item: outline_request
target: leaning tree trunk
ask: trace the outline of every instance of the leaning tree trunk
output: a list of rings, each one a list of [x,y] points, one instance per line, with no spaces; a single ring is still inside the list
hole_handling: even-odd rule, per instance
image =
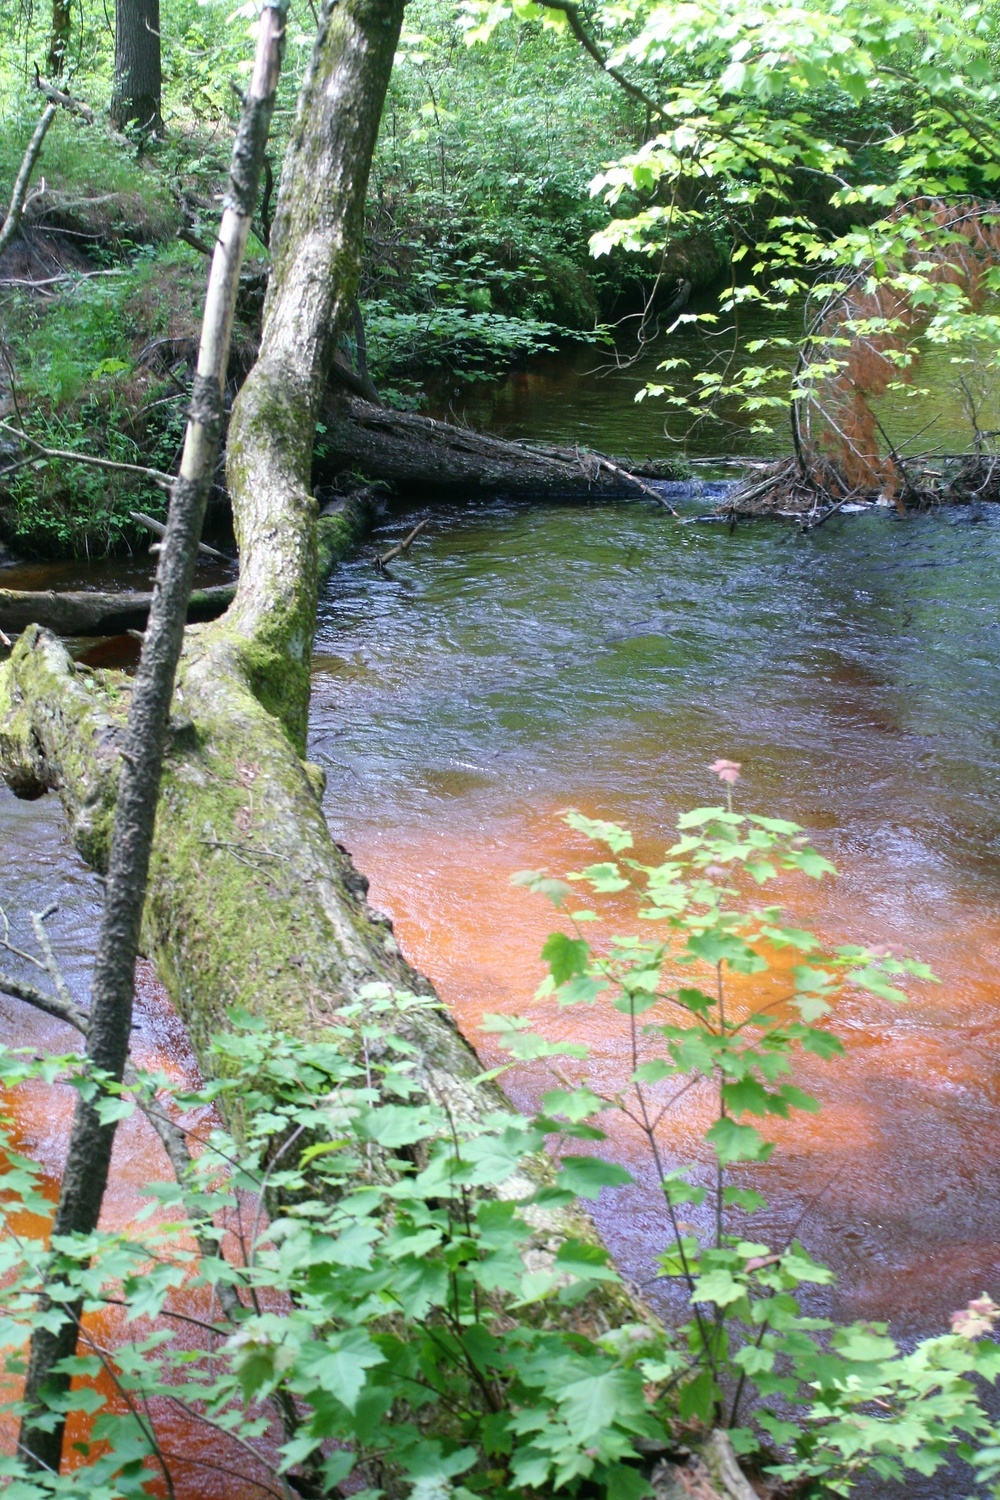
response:
[[[113,124],[120,130],[131,123],[143,130],[158,130],[162,127],[161,110],[161,62],[159,0],[117,0],[116,13],[114,79],[110,113]]]
[[[365,899],[367,883],[330,836],[321,805],[323,773],[304,759],[319,561],[345,552],[369,520],[362,501],[349,501],[337,515],[320,517],[309,486],[314,428],[337,335],[351,304],[358,268],[368,170],[402,17],[403,0],[326,0],[285,166],[273,238],[274,274],[265,309],[261,354],[232,412],[227,466],[242,567],[235,600],[221,621],[189,628],[179,672],[157,817],[144,919],[144,941],[186,1024],[199,1060],[209,1062],[208,1037],[225,1028],[233,1006],[262,1017],[278,1029],[307,1036],[345,1005],[364,1000],[371,982],[427,993],[431,986],[405,962],[388,923]],[[54,788],[65,805],[77,850],[98,870],[106,864],[129,683],[122,674],[81,674],[57,638],[34,625],[21,636],[0,672],[0,767],[10,787],[23,798]],[[415,1071],[432,1097],[445,1098],[457,1119],[494,1112],[504,1101],[495,1085],[480,1083],[481,1066],[445,1009],[421,1009],[400,1020],[415,1046]],[[559,1232],[588,1233],[586,1222],[574,1216]],[[623,1296],[624,1317],[642,1316],[634,1297]]]
[[[134,1000],[134,976],[170,711],[206,505],[218,459],[223,423],[223,394],[240,272],[256,197],[283,52],[287,0],[273,0],[261,16],[255,65],[233,151],[228,187],[208,285],[196,376],[179,474],[174,483],[139,666],[133,686],[119,774],[100,937],[94,968],[85,1035],[86,1068],[120,1085],[127,1065]],[[32,1332],[18,1445],[31,1471],[59,1472],[70,1377],[63,1367],[76,1348],[83,1298],[61,1303],[47,1278]],[[101,1082],[94,1098],[82,1091],[77,1098],[52,1232],[54,1243],[69,1235],[90,1236],[97,1228],[109,1174],[117,1121],[103,1118],[101,1108],[106,1086]]]
[[[233,410],[229,439],[229,480],[240,552],[240,577],[235,601],[220,621],[189,628],[179,673],[156,827],[143,936],[200,1052],[235,1004],[304,1035],[373,981],[426,990],[428,985],[404,962],[387,922],[364,901],[365,883],[329,835],[321,806],[322,772],[304,760],[319,548],[328,556],[345,552],[368,519],[355,503],[320,522],[309,482],[314,428],[331,355],[353,297],[360,251],[368,170],[402,17],[403,0],[326,0],[286,160],[273,236],[274,272],[265,311],[260,357]],[[95,868],[106,863],[129,681],[115,674],[81,674],[56,638],[34,626],[23,634],[0,673],[0,767],[15,793],[30,797],[55,788],[67,810],[76,847]],[[446,1014],[433,1012],[417,1021],[428,1084],[495,1108],[498,1095],[475,1091],[479,1064]]]

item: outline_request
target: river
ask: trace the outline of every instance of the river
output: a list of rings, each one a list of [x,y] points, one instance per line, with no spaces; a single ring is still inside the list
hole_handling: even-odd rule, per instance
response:
[[[693,520],[705,504],[690,499],[682,523],[643,499],[626,505],[440,507],[391,580],[372,569],[369,548],[337,571],[322,595],[314,665],[311,756],[326,767],[328,822],[372,880],[372,898],[391,914],[407,956],[432,977],[488,1063],[497,1056],[478,1028],[484,1011],[528,1013],[553,1036],[583,1028],[604,1077],[621,1076],[624,1037],[593,1014],[533,1004],[552,909],[508,883],[522,867],[575,868],[588,852],[557,816],[568,804],[628,824],[648,852],[663,847],[679,811],[717,795],[707,768],[718,755],[742,762],[739,805],[802,822],[841,871],[840,881],[795,897],[797,914],[831,938],[892,945],[928,961],[942,980],[899,1009],[855,997],[837,1019],[849,1058],[805,1072],[824,1109],[783,1131],[765,1183],[772,1205],[759,1229],[778,1242],[793,1229],[841,1278],[826,1304],[837,1318],[886,1319],[904,1340],[939,1329],[971,1296],[1000,1289],[1000,1203],[994,1171],[1000,1145],[1000,879],[1000,513],[962,509],[904,519],[885,512],[836,519],[808,537],[769,521],[729,529]],[[1,901],[21,937],[29,911],[57,899],[63,908],[52,929],[75,991],[85,993],[100,888],[66,847],[54,798],[26,806],[0,790]],[[636,1187],[607,1194],[596,1208],[601,1231],[624,1269],[647,1285],[665,1233],[659,1191],[637,1141],[619,1130],[610,1146],[635,1172]],[[151,974],[142,972],[137,1038],[140,1058],[190,1077],[194,1066],[184,1035]],[[143,1121],[130,1121],[119,1135],[108,1220],[128,1222],[157,1159]],[[56,1174],[68,1105],[26,1089],[12,1102],[23,1143]],[[61,1028],[0,998],[6,1038],[31,1046],[72,1044]],[[678,1162],[695,1159],[700,1118],[697,1106],[675,1120],[668,1144]],[[653,442],[607,394],[593,430],[634,431],[633,453]],[[565,413],[545,416],[536,390],[534,435],[568,437]],[[543,1081],[529,1070],[508,1083],[518,1105],[536,1098]],[[552,406],[565,397],[565,372],[550,378]],[[520,377],[488,398],[502,405]],[[907,1494],[945,1495],[940,1484]]]

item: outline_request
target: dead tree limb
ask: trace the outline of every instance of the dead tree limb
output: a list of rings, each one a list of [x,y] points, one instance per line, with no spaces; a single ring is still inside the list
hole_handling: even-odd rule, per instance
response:
[[[200,350],[179,477],[175,483],[143,649],[132,693],[122,754],[102,920],[86,1037],[86,1064],[102,1076],[121,1082],[127,1062],[134,996],[134,978],[170,709],[205,509],[219,451],[223,422],[223,392],[239,278],[280,71],[285,24],[285,0],[276,0],[262,14],[254,72],[234,148],[227,195],[207,291]],[[75,1350],[81,1303],[63,1307],[59,1322],[34,1328],[29,1354],[19,1446],[32,1469],[59,1473],[65,1422],[61,1399],[69,1389],[69,1377],[57,1369]],[[78,1096],[52,1235],[91,1234],[97,1225],[108,1174],[116,1124],[103,1122],[96,1101]]]
[[[79,463],[111,471],[129,473],[144,478],[169,493],[174,485],[174,479],[161,471],[144,466],[129,464],[71,450],[54,449],[43,445],[19,428],[0,419],[0,430],[6,432],[28,446],[41,457]],[[5,474],[0,469],[0,479]]]
[[[40,155],[46,134],[58,110],[58,105],[50,102],[45,108],[36,126],[25,152],[14,185],[6,217],[0,232],[0,258],[19,233],[30,179]]]
[[[19,633],[33,624],[40,624],[62,636],[109,636],[145,629],[154,595],[147,591],[121,592],[86,590],[44,591],[0,590],[0,627],[4,632]],[[188,598],[186,616],[189,622],[211,620],[223,613],[235,596],[235,584],[223,584],[193,590]],[[9,648],[9,638],[3,643]]]
[[[429,517],[425,517],[414,527],[402,541],[390,549],[378,559],[380,567],[384,568],[393,560],[407,552],[415,539],[425,528],[429,523]]]
[[[79,116],[88,124],[93,125],[95,121],[93,110],[85,103],[41,78],[37,64],[35,70],[34,87],[49,101],[58,105],[69,113]]]
[[[142,512],[130,511],[130,518],[138,524],[144,526],[156,536],[162,539],[166,534],[166,528],[164,524]],[[225,555],[201,540],[198,550],[202,554],[224,562],[228,561]]]

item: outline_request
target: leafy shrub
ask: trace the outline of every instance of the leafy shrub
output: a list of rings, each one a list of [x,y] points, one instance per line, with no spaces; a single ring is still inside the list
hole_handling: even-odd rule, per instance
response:
[[[168,1402],[213,1434],[213,1456],[234,1453],[277,1488],[285,1474],[304,1493],[405,1494],[466,1500],[489,1492],[515,1500],[549,1490],[626,1500],[650,1494],[650,1452],[669,1452],[677,1436],[726,1425],[735,1446],[782,1477],[843,1495],[864,1468],[888,1479],[933,1471],[956,1450],[986,1485],[1000,1477],[1000,1435],[983,1410],[974,1381],[1000,1374],[1000,1348],[986,1338],[1000,1310],[985,1296],[955,1318],[953,1331],[902,1354],[882,1326],[837,1327],[802,1312],[796,1290],[832,1279],[798,1242],[770,1247],[744,1228],[765,1201],[738,1178],[744,1163],[764,1163],[771,1149],[755,1122],[816,1106],[790,1079],[799,1050],[835,1060],[843,1048],[825,1020],[846,985],[898,1001],[900,977],[931,978],[922,965],[849,945],[829,948],[752,893],[777,880],[833,873],[792,822],[734,812],[730,803],[686,813],[662,864],[637,862],[627,830],[569,813],[569,822],[609,852],[564,882],[537,871],[518,878],[568,912],[574,930],[549,937],[544,993],[567,1005],[611,1005],[621,1016],[636,1063],[619,1092],[605,1095],[586,1074],[586,1046],[545,1041],[515,1017],[493,1020],[515,1061],[569,1058],[586,1076],[547,1093],[535,1118],[448,1097],[429,1079],[414,1039],[428,999],[373,986],[317,1040],[288,1038],[243,1014],[211,1045],[214,1081],[174,1100],[190,1122],[216,1104],[238,1128],[191,1130],[196,1158],[182,1180],[149,1185],[164,1223],[47,1244],[43,1230],[51,1211],[39,1171],[6,1131],[1,1271],[6,1291],[0,1342],[15,1352],[41,1316],[38,1293],[94,1311],[123,1304],[129,1338],[112,1354],[84,1321],[72,1405],[95,1419],[77,1471],[60,1476],[27,1474],[17,1456],[0,1461],[10,1496],[137,1497],[171,1465],[156,1436],[158,1403]],[[598,1118],[624,1109],[645,1135],[663,1187],[665,1244],[659,1274],[687,1291],[692,1314],[668,1330],[628,1294],[575,1203],[631,1180],[625,1169],[591,1152],[607,1140]],[[79,1058],[49,1059],[0,1053],[0,1079],[8,1090],[28,1080],[57,1081],[99,1096],[108,1120],[129,1114],[139,1089],[168,1088],[163,1077],[124,1087],[84,1074]],[[658,1119],[693,1079],[712,1090],[718,1108],[704,1138],[716,1165],[706,1174],[667,1159]],[[634,897],[644,933],[589,942],[595,907],[567,910],[579,886],[598,903]],[[750,1012],[734,990],[733,977],[761,975],[788,950],[796,957],[788,1000]],[[211,1294],[200,1347],[191,1340],[190,1293]],[[117,1394],[110,1403],[93,1387],[96,1376],[111,1377]],[[702,1217],[699,1229],[678,1217],[680,1207]]]

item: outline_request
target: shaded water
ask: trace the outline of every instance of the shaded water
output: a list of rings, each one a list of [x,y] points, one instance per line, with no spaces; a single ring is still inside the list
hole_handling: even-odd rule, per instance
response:
[[[758,431],[735,395],[724,398],[698,420],[660,398],[635,400],[646,384],[671,385],[675,395],[694,404],[700,391],[698,377],[708,371],[723,374],[742,363],[792,365],[804,329],[800,303],[772,313],[750,303],[712,323],[683,323],[640,347],[632,319],[617,329],[615,346],[589,345],[537,357],[502,380],[455,389],[442,382],[434,415],[455,416],[472,426],[516,437],[561,443],[572,442],[635,458],[685,455],[698,459],[732,454],[776,459],[791,453],[792,437],[786,409],[760,411]],[[983,430],[1000,427],[1000,381],[987,356],[969,366],[970,349],[930,344],[922,339],[908,382],[872,403],[885,430],[902,453],[965,452],[974,436],[961,381],[981,408],[978,423]],[[748,347],[759,339],[786,339],[793,348],[759,351]],[[715,312],[716,303],[702,297],[689,311]],[[680,361],[669,373],[658,368],[665,359]]]

